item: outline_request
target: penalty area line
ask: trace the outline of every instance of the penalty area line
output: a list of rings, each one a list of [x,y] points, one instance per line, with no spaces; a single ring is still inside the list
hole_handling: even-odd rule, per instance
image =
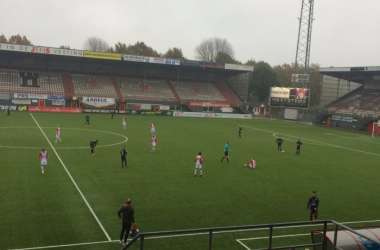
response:
[[[52,144],[42,129],[37,121],[34,117],[32,113],[30,113],[31,116],[38,127],[42,133],[54,152],[58,159],[68,175],[74,185],[85,203],[95,219],[105,235],[108,241],[110,242],[112,241],[110,237],[100,221],[90,205],[80,189],[68,170],[60,157]]]

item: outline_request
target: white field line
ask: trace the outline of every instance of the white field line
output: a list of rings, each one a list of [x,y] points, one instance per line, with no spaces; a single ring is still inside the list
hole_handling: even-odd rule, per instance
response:
[[[118,240],[113,240],[109,241],[90,242],[86,243],[70,244],[62,245],[50,246],[36,247],[28,248],[12,249],[8,249],[11,250],[26,250],[43,249],[65,247],[84,245],[90,245],[108,243],[114,242],[118,242]],[[185,234],[171,235],[163,236],[149,237],[145,238],[145,240],[156,239],[167,238],[182,237],[193,236],[202,235],[206,235],[209,233],[195,233],[191,234]],[[258,229],[248,229],[232,231],[214,232],[214,234],[239,232],[254,231],[267,230],[267,228],[260,228]],[[344,222],[340,224],[358,224],[363,223],[380,222],[380,220],[371,220],[369,221],[362,221]],[[286,228],[307,227],[312,227],[315,225],[305,225],[301,226],[288,226],[278,227],[281,228]],[[241,242],[238,242],[242,245],[245,245]],[[248,249],[251,249],[246,246],[244,246]]]
[[[110,243],[116,242],[119,240],[115,240],[113,241],[104,241],[92,242],[80,243],[72,244],[56,245],[52,246],[34,247],[27,248],[9,249],[10,250],[29,250],[46,249],[53,248],[70,247],[74,246],[91,245],[99,244]]]
[[[353,140],[355,140],[371,143],[376,144],[380,144],[380,142],[378,142],[370,140],[358,138],[351,137],[342,135],[335,133],[325,133],[326,135],[330,135],[337,136]]]
[[[344,149],[361,153],[370,154],[368,155],[379,156],[380,158],[380,154],[377,154],[365,151],[355,149],[346,147],[333,144],[322,142],[305,138],[303,137],[298,137],[280,133],[282,135],[286,135],[284,136],[295,138],[299,138],[304,140],[309,141],[316,143],[321,144],[324,146],[330,146],[338,148]],[[244,127],[256,130],[270,133],[274,134],[278,134],[277,132],[260,129],[247,126],[242,126]]]
[[[125,139],[121,142],[110,144],[97,146],[97,148],[103,147],[107,147],[119,145],[127,142],[128,141],[128,137],[124,136],[124,135],[107,131],[95,130],[90,130],[93,131],[111,134],[119,136],[124,138]],[[0,145],[0,148],[22,149],[40,149],[44,147],[40,146],[42,147],[33,147],[13,146],[4,146]],[[60,150],[63,149],[87,149],[90,147],[86,146],[80,146],[78,147],[57,147],[55,148]],[[18,129],[22,128],[26,128],[30,129],[31,128],[37,129],[39,128],[31,127],[0,127],[0,129],[5,128],[14,128]],[[85,129],[73,128],[66,128],[65,129],[78,130],[82,130],[89,131]],[[42,128],[46,128],[50,129],[55,127],[40,127]],[[47,148],[45,149],[49,149],[51,148]]]
[[[252,248],[250,248],[239,240],[236,240],[238,243],[242,245],[245,249],[249,250]]]
[[[92,208],[85,197],[75,181],[68,170],[60,157],[50,141],[40,126],[37,121],[34,117],[32,113],[30,113],[31,116],[42,133],[50,145],[55,154],[70,178],[72,182],[81,196],[85,203],[97,222],[100,227],[109,241],[111,241],[111,239],[107,232],[98,218],[94,212]]]
[[[278,238],[295,237],[304,236],[308,236],[312,235],[309,233],[305,233],[307,234],[298,234],[288,235],[284,235],[272,236],[272,238]],[[269,237],[267,236],[263,237],[258,237],[252,238],[236,239],[240,241],[259,240],[264,239],[269,239]]]

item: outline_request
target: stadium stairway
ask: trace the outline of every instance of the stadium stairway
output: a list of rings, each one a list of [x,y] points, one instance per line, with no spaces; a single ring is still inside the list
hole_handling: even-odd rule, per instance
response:
[[[215,87],[222,95],[227,101],[229,103],[234,107],[238,107],[242,104],[244,103],[241,99],[235,92],[229,84],[225,82],[220,82],[222,83],[213,83],[213,84]]]
[[[111,76],[111,80],[114,87],[115,91],[117,95],[117,97],[119,100],[123,100],[123,97],[119,87],[116,80],[115,76]]]
[[[172,92],[177,101],[180,103],[182,102],[181,99],[178,94],[175,90],[171,82],[169,81],[167,81],[167,84],[170,89]]]
[[[71,74],[66,72],[61,74],[62,78],[63,87],[64,89],[65,95],[68,100],[73,100],[71,99],[75,96],[75,92],[74,87],[72,81]]]

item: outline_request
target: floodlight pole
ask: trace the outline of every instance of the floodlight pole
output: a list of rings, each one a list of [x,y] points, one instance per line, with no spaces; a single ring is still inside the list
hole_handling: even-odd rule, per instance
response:
[[[294,73],[297,74],[297,69],[302,66],[304,70],[303,74],[309,74],[310,52],[311,42],[312,26],[313,20],[314,0],[302,0],[301,11],[299,19],[299,27],[296,53],[294,69]],[[308,83],[304,83],[303,88],[307,88]]]

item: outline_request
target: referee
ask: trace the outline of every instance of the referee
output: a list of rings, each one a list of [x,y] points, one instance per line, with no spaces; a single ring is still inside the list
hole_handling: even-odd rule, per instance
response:
[[[127,153],[126,146],[124,146],[120,153],[121,157],[121,160],[122,168],[125,166],[127,169],[127,160],[126,156],[127,158]]]
[[[124,205],[119,209],[118,214],[119,219],[122,221],[122,228],[120,236],[120,243],[124,245],[126,245],[129,234],[133,224],[135,223],[134,216],[134,209],[131,205],[131,199],[128,199]],[[123,239],[124,237],[124,241]]]

